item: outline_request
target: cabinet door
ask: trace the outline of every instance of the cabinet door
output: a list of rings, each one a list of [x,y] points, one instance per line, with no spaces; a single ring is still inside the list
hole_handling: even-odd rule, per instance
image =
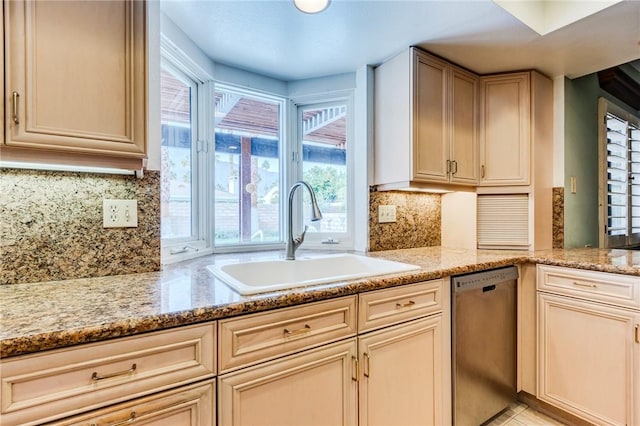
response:
[[[359,403],[360,425],[404,425],[442,425],[444,421],[444,401],[443,372],[447,370],[442,363],[450,360],[444,360],[442,354],[442,314],[432,316],[367,334],[359,338],[359,357],[361,364]]]
[[[266,363],[233,372],[219,377],[218,412],[218,426],[239,425],[264,426],[339,425],[354,425],[357,420],[356,347],[356,342],[353,338],[346,341],[303,352]]]
[[[515,185],[528,185],[530,170],[530,77],[528,72],[488,77],[481,77],[482,106],[481,113],[481,185],[486,186]]]
[[[557,296],[538,293],[538,376],[537,397],[542,400],[595,424],[604,425],[639,425],[640,418],[635,417],[640,393],[636,383],[640,368],[638,355],[640,344],[636,343],[635,328],[640,321],[640,314],[628,310]]]
[[[446,104],[447,100],[447,82],[448,64],[444,62],[418,52],[414,58],[414,109],[413,113],[414,145],[413,159],[414,173],[414,179],[418,181],[448,181],[447,161],[449,160]]]
[[[5,42],[7,47],[5,63],[6,83],[5,91],[6,145],[43,152],[43,157],[53,152],[95,154],[119,157],[144,158],[146,149],[145,29],[145,2],[130,0],[96,1],[36,1],[5,1]]]
[[[0,146],[4,145],[5,139],[5,120],[4,116],[5,106],[3,102],[0,111]],[[0,12],[0,32],[4,35],[4,7]],[[0,93],[5,93],[5,77],[3,72],[0,78]],[[4,41],[0,43],[0,58],[2,58],[4,64]]]
[[[451,182],[470,185],[478,185],[478,147],[477,138],[478,130],[477,107],[478,77],[473,74],[461,69],[453,67],[451,71],[450,114],[451,112],[450,129]]]

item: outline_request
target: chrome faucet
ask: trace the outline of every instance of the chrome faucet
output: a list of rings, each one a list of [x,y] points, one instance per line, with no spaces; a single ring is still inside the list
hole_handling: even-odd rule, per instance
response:
[[[305,225],[304,231],[298,236],[294,238],[293,235],[293,212],[292,214],[293,206],[293,199],[295,191],[298,187],[303,186],[310,192],[312,213],[311,220],[316,221],[322,219],[322,214],[317,203],[315,194],[311,186],[307,183],[303,181],[297,181],[290,189],[288,195],[288,230],[287,228],[288,235],[286,243],[286,260],[295,260],[295,252],[299,246],[303,243],[308,226]]]

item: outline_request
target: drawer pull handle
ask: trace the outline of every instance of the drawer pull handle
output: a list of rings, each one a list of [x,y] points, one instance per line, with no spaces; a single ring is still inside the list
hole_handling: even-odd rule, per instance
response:
[[[138,366],[134,363],[130,369],[118,372],[108,374],[104,375],[100,375],[96,372],[93,372],[91,379],[95,382],[120,376],[130,375],[136,372],[137,367]]]
[[[108,426],[120,426],[133,423],[134,422],[136,418],[136,414],[135,412],[131,412],[129,417],[125,420],[114,423],[109,424]],[[91,426],[99,426],[95,423],[92,423]]]
[[[410,307],[414,305],[415,305],[416,302],[411,300],[410,301],[404,304],[398,303],[396,303],[396,309],[400,309]]]
[[[366,365],[364,367],[364,377],[369,378],[370,376],[370,358],[369,354],[365,352],[364,354],[363,352],[363,356],[366,361]]]
[[[573,284],[573,285],[581,287],[592,288],[597,288],[597,285],[595,284],[582,283],[574,281]]]
[[[636,343],[640,343],[640,324],[636,324],[635,327],[635,341]]]
[[[359,362],[357,357],[353,356],[352,357],[352,381],[358,382],[359,374]]]
[[[12,95],[12,107],[13,111],[12,116],[13,121],[15,124],[19,124],[18,109],[18,103],[19,93],[13,90]]]
[[[311,328],[307,323],[303,328],[296,330],[290,330],[285,328],[284,331],[285,337],[290,337],[298,335],[301,335],[310,332]]]

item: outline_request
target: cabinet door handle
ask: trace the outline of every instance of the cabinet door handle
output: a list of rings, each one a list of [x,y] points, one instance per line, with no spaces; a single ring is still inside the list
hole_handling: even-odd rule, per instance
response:
[[[13,117],[13,121],[15,124],[19,124],[18,109],[18,103],[19,93],[13,90],[12,95],[12,105]]]
[[[358,382],[359,374],[359,362],[357,357],[353,356],[352,357],[352,381]]]
[[[290,337],[307,333],[311,330],[311,327],[307,324],[305,324],[303,328],[296,330],[290,330],[285,328],[284,331],[285,337]]]
[[[97,372],[93,372],[91,379],[95,382],[120,376],[130,375],[136,372],[137,367],[138,366],[134,363],[130,369],[118,372],[103,375],[99,375]]]
[[[396,303],[396,309],[400,309],[410,307],[416,304],[416,302],[411,300],[408,302],[403,304],[399,303]]]
[[[597,285],[592,283],[582,283],[574,281],[573,284],[573,285],[581,287],[592,288],[597,288]]]
[[[456,174],[458,170],[457,163],[457,162],[456,160],[452,161],[453,169],[453,170],[452,174]]]
[[[446,171],[448,175],[451,171],[451,160],[446,160]]]
[[[635,327],[635,341],[636,343],[640,343],[640,324],[636,324]]]
[[[484,178],[485,176],[485,166],[483,165],[481,165],[481,178]]]
[[[367,378],[371,377],[370,376],[370,358],[369,354],[365,352],[364,354],[363,352],[363,356],[366,361],[366,363],[363,368],[364,368],[364,371],[363,376]]]

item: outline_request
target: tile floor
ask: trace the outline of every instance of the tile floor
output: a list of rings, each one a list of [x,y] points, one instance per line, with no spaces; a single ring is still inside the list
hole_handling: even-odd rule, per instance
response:
[[[511,407],[497,418],[485,426],[561,426],[565,425],[521,403],[511,405]]]

